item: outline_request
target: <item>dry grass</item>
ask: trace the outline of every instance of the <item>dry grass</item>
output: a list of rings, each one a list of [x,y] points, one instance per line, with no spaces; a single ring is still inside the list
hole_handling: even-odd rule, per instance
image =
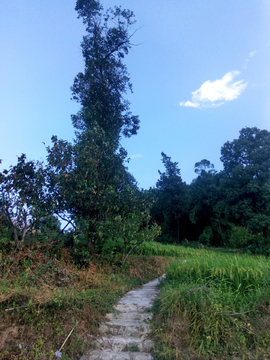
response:
[[[72,335],[67,342],[63,351],[63,359],[78,359],[88,347],[93,335],[97,334],[99,322],[121,295],[140,284],[163,274],[168,261],[160,258],[131,257],[124,267],[99,260],[90,262],[86,268],[78,269],[72,262],[71,254],[66,249],[62,249],[58,258],[41,249],[26,249],[21,252],[1,256],[0,277],[0,360],[53,359],[55,351],[59,349],[70,331],[74,328]]]

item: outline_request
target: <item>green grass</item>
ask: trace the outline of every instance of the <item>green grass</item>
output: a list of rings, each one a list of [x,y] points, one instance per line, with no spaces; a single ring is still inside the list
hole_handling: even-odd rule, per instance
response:
[[[193,257],[202,256],[199,254],[204,254],[208,257],[208,251],[206,250],[201,250],[200,249],[201,253],[198,253],[196,249],[181,246],[173,245],[165,245],[161,243],[153,242],[143,242],[140,246],[140,247],[136,249],[137,254],[140,255],[151,256],[155,256],[176,257],[185,259],[188,257]]]
[[[141,249],[141,253],[160,255],[166,254],[174,257],[166,270],[166,278],[162,284],[160,293],[155,305],[155,317],[153,331],[153,336],[156,341],[155,359],[230,359],[234,357],[246,359],[269,359],[270,352],[270,261],[262,257],[234,254],[202,249],[198,250],[177,246],[148,243]]]
[[[251,292],[264,286],[269,278],[266,276],[269,271],[269,263],[263,257],[255,257],[244,255],[233,255],[213,253],[209,252],[208,254],[202,253],[200,257],[196,257],[190,258],[185,261],[174,262],[167,270],[167,279],[179,283],[180,281],[189,283],[204,284],[208,283],[220,288],[221,290],[233,292],[235,294],[239,293],[243,294]],[[201,253],[198,249],[196,253]]]
[[[68,252],[64,248],[58,260],[43,249],[26,249],[20,253],[0,254],[0,359],[53,359],[55,351],[59,349],[69,333],[74,328],[72,335],[64,346],[62,358],[65,360],[79,358],[89,345],[89,335],[96,334],[99,322],[105,314],[111,311],[112,306],[124,292],[163,273],[165,264],[170,263],[166,271],[167,275],[163,283],[154,308],[153,337],[157,343],[154,354],[156,360],[187,359],[270,359],[270,270],[269,261],[262,257],[250,256],[205,249],[196,249],[156,243],[143,243],[136,253],[140,255],[132,257],[124,267],[120,267],[117,262],[90,262],[87,268],[79,269],[74,265]]]

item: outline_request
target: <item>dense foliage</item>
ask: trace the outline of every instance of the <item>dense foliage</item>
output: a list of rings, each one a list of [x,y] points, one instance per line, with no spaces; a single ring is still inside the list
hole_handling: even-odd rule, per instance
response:
[[[210,161],[205,159],[195,164],[195,173],[198,175],[189,186],[182,182],[177,164],[172,162],[169,157],[162,153],[162,160],[166,169],[166,173],[161,173],[155,189],[150,189],[158,199],[151,212],[152,216],[162,228],[161,242],[173,242],[180,241],[175,229],[180,228],[181,243],[185,244],[197,242],[197,244],[238,248],[243,248],[252,252],[270,254],[270,248],[270,152],[270,132],[256,128],[247,128],[241,129],[239,138],[224,144],[221,149],[221,160],[224,166],[223,170],[219,172],[215,171]]]
[[[40,224],[40,220],[46,215],[47,192],[45,171],[39,162],[30,161],[26,161],[26,157],[23,153],[18,159],[17,165],[11,166],[9,170],[4,170],[0,175],[0,217],[2,232],[9,229],[8,233],[11,237],[15,245],[18,249],[22,249],[25,237],[28,232],[38,228]]]

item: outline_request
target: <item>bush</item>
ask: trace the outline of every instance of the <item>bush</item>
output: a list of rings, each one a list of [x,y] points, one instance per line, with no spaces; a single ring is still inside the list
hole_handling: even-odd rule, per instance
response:
[[[270,242],[269,238],[264,237],[263,233],[253,234],[247,229],[243,227],[237,226],[233,226],[231,231],[231,235],[228,241],[229,247],[237,249],[242,249],[246,252],[252,254],[260,254],[268,256],[270,255]]]
[[[248,244],[249,243],[253,241],[254,237],[249,231],[249,230],[243,227],[237,226],[233,226],[231,231],[231,235],[229,239],[228,240],[229,247],[234,248],[243,248],[247,246]]]
[[[199,237],[199,242],[205,245],[208,245],[209,246],[213,237],[213,233],[211,227],[207,226],[206,226],[203,231],[203,232]]]

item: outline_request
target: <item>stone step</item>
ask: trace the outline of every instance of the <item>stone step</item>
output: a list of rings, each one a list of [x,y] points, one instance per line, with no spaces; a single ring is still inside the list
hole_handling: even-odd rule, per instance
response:
[[[151,340],[143,338],[139,338],[130,336],[122,336],[117,335],[113,336],[104,336],[96,341],[96,344],[98,348],[103,349],[110,349],[114,352],[130,351],[135,352],[148,352],[152,350],[153,344]]]
[[[125,298],[124,298],[119,301],[119,304],[125,304],[129,305],[130,304],[134,305],[143,306],[146,308],[150,308],[152,305],[154,299],[157,295],[158,294],[158,290],[150,288],[143,288],[145,289],[136,290],[136,293],[135,291],[131,291],[127,294]]]
[[[114,307],[117,311],[122,312],[142,312],[146,311],[147,307],[144,305],[132,304],[119,303],[119,304]]]
[[[149,312],[145,313],[131,312],[126,312],[124,313],[115,314],[111,313],[106,315],[106,317],[109,321],[106,322],[109,324],[123,326],[122,323],[125,322],[130,323],[128,322],[133,322],[134,324],[139,323],[141,323],[152,319],[153,315],[153,314]]]
[[[107,321],[100,325],[100,332],[104,335],[93,343],[91,348],[80,360],[154,360],[150,353],[153,345],[152,341],[146,338],[150,331],[150,327],[148,323],[152,318],[153,314],[149,310],[153,303],[154,299],[158,293],[157,285],[160,279],[156,279],[140,288],[129,292],[121,299],[115,307],[116,312],[107,315]]]
[[[117,325],[112,325],[107,323],[105,324],[101,324],[99,328],[100,331],[104,334],[122,335],[136,337],[140,338],[144,336],[150,332],[150,327],[147,323],[139,324],[136,323],[135,326],[127,326],[126,322],[125,321],[125,325],[121,326]]]
[[[117,353],[119,352],[113,352],[110,350],[94,350],[89,355],[85,355],[80,359],[83,360],[153,360],[153,358],[151,354],[138,352],[123,352]]]

